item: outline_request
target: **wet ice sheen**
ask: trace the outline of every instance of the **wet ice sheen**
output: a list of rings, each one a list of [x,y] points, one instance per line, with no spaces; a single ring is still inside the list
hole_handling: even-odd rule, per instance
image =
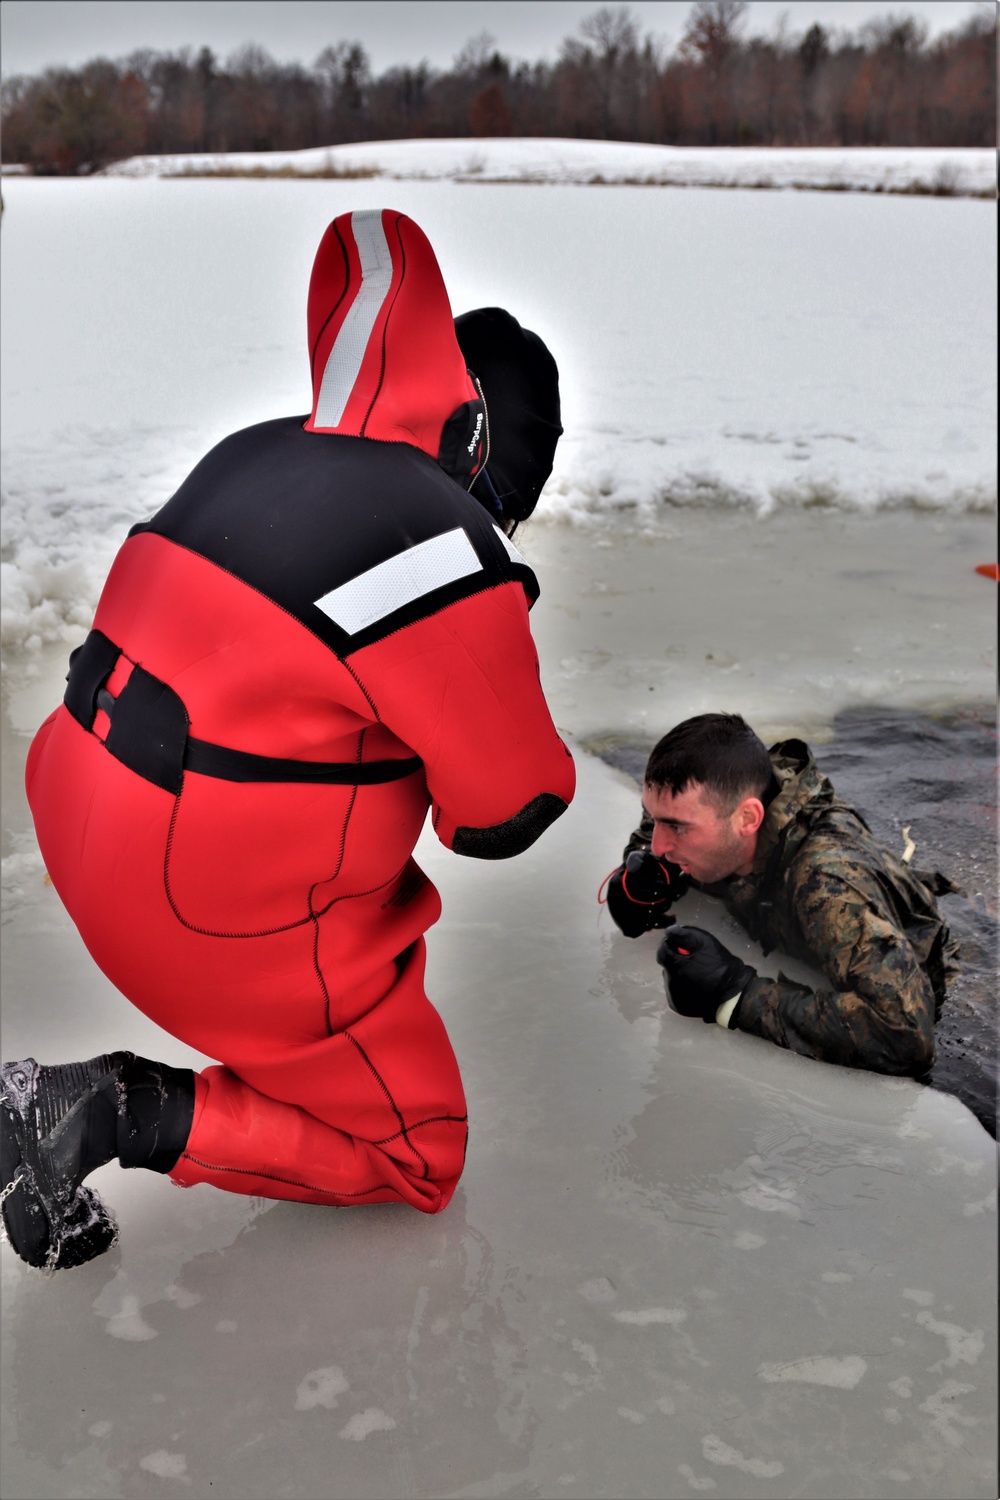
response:
[[[864,1358],[854,1355],[835,1357],[821,1356],[812,1356],[782,1364],[764,1364],[758,1372],[759,1378],[770,1383],[791,1381],[850,1390],[856,1387],[868,1369],[868,1363]]]
[[[119,1213],[122,1244],[100,1262],[46,1282],[3,1253],[9,1312],[4,1466],[11,1495],[120,1495],[123,1474],[141,1467],[190,1493],[348,1497],[540,1495],[770,1497],[990,1497],[995,1446],[994,1217],[963,1214],[973,1184],[992,1171],[992,1142],[960,1104],[911,1084],[824,1066],[662,1010],[652,936],[632,943],[613,932],[591,899],[634,808],[634,790],[605,766],[579,755],[580,799],[533,850],[510,864],[460,863],[425,837],[417,854],[443,892],[445,916],[430,936],[429,987],[453,1035],[471,1100],[472,1132],[467,1173],[449,1210],[435,1219],[392,1207],[336,1211],[239,1199],[107,1166],[94,1178]],[[191,1057],[128,1008],[86,960],[50,892],[14,923],[7,976],[8,1045],[23,1051],[42,1025],[77,1041]],[[45,925],[46,1007],[31,997]],[[698,917],[736,941],[704,897]],[[156,1337],[106,1337],[111,1320],[122,1330],[155,1329]]]
[[[683,1309],[677,1308],[654,1307],[638,1310],[622,1310],[614,1314],[616,1320],[622,1323],[639,1327],[647,1327],[653,1325],[667,1325],[676,1326],[685,1321],[687,1314]]]

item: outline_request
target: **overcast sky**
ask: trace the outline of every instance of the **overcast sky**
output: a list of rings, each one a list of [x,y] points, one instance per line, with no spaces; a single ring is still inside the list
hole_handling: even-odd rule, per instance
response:
[[[339,40],[361,41],[376,72],[426,59],[435,67],[447,68],[467,39],[487,30],[506,55],[533,60],[556,57],[561,40],[577,28],[581,19],[599,7],[601,0],[154,0],[3,0],[0,11],[3,75],[34,72],[56,65],[76,65],[98,55],[121,57],[140,47],[169,50],[207,45],[223,59],[244,42],[256,42],[280,60],[310,64],[325,46]],[[748,33],[770,32],[785,14],[793,31],[805,30],[815,19],[830,28],[855,29],[871,16],[909,13],[923,17],[933,35],[963,22],[984,0],[757,0],[755,0],[745,26]],[[676,45],[690,9],[690,0],[637,0],[630,8],[644,30]]]

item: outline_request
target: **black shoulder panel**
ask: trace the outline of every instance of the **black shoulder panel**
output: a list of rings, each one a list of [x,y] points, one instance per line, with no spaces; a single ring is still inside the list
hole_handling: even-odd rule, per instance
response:
[[[537,839],[566,809],[568,804],[561,798],[551,793],[542,793],[533,799],[511,818],[499,824],[484,828],[463,826],[457,829],[452,840],[452,851],[465,856],[491,860],[515,857],[531,846]]]
[[[533,603],[539,591],[533,573],[495,527],[486,511],[419,449],[403,443],[386,443],[344,435],[305,433],[300,416],[263,423],[231,435],[209,452],[152,520],[134,527],[129,535],[147,532],[161,535],[224,568],[294,616],[342,657],[462,598],[517,578]],[[432,559],[417,583],[408,583],[407,560],[392,562],[427,543],[419,557]],[[342,609],[340,589],[350,596]]]

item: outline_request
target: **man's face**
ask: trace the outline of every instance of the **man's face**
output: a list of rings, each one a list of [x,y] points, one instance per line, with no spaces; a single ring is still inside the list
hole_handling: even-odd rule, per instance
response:
[[[643,804],[654,823],[651,848],[654,855],[668,859],[700,883],[709,884],[731,876],[750,872],[756,845],[756,833],[763,815],[763,806],[757,798],[747,798],[730,814],[724,813],[698,783],[691,783],[680,793],[644,785]]]

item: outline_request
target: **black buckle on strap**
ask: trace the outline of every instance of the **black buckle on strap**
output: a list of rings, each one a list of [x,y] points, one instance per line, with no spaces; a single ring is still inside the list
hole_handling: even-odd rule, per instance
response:
[[[175,795],[181,791],[189,719],[183,701],[169,686],[136,664],[117,699],[104,686],[121,656],[121,649],[98,630],[92,630],[81,648],[72,653],[64,701],[71,715],[90,733],[99,708],[106,712],[111,724],[104,742],[107,750],[136,774]]]
[[[111,725],[104,743],[108,751],[135,773],[176,796],[182,789],[184,771],[234,782],[364,785],[382,784],[407,777],[422,768],[420,757],[368,762],[314,762],[261,756],[189,737],[189,721],[184,702],[172,688],[136,664],[117,699],[104,686],[122,653],[119,648],[98,630],[92,630],[83,645],[71,654],[65,703],[71,715],[90,733],[98,710],[106,712]]]
[[[92,630],[83,644],[71,653],[66,692],[64,698],[65,705],[74,718],[87,730],[91,731],[98,706],[97,696],[121,655],[119,648],[98,630]]]

